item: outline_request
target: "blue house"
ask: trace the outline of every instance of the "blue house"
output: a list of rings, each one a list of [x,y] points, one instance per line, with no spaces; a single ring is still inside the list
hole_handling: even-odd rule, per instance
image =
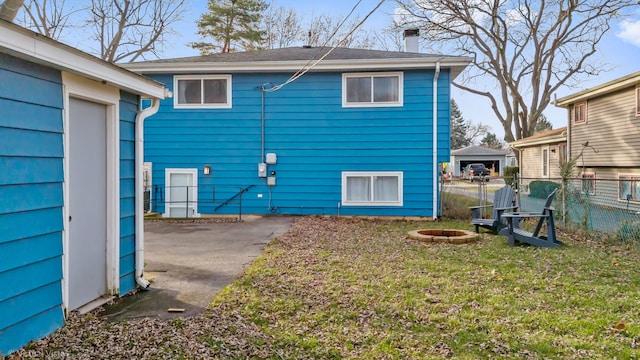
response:
[[[129,293],[139,285],[148,286],[142,276],[142,217],[143,201],[142,170],[142,141],[135,141],[145,117],[155,112],[160,100],[166,96],[163,85],[0,19],[0,297],[0,298],[0,358],[18,349],[30,341],[40,338],[63,326],[68,311],[90,309],[115,296]],[[140,112],[141,97],[152,99],[154,106]]]
[[[197,217],[203,214],[295,214],[438,217],[438,175],[439,163],[450,161],[450,82],[467,66],[471,59],[463,57],[341,48],[300,47],[160,60],[126,64],[127,68],[165,84],[176,96],[162,101],[159,112],[145,122],[145,160],[152,167],[151,209],[168,217]]]

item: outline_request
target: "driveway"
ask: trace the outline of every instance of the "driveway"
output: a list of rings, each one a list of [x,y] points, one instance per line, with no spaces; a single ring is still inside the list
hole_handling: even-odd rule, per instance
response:
[[[209,223],[176,223],[161,221],[145,223],[145,277],[152,280],[151,286],[146,290],[124,298],[109,307],[101,315],[111,320],[131,319],[145,317],[168,319],[178,316],[182,317],[196,315],[202,312],[219,291],[232,282],[243,271],[246,266],[262,253],[263,249],[270,241],[286,232],[294,221],[294,217],[275,216],[271,217],[246,217],[245,222]],[[169,312],[169,309],[182,309],[185,311]]]

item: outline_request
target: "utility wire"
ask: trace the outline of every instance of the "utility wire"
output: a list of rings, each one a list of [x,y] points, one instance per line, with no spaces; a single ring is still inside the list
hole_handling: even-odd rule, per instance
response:
[[[310,59],[309,61],[303,68],[299,70],[286,81],[280,84],[267,89],[262,85],[262,91],[269,92],[274,92],[278,90],[301,77],[316,66],[321,61],[327,57],[340,45],[345,43],[348,38],[374,13],[375,13],[386,0],[382,0],[357,24],[351,29],[352,30],[333,46],[321,57],[312,64],[308,65],[314,60]],[[357,6],[360,4],[361,0],[352,8],[352,11],[348,14],[351,15]],[[317,55],[325,48],[323,47],[315,54]],[[338,30],[336,29],[331,37],[335,36]],[[346,19],[338,26],[342,26],[346,20]]]

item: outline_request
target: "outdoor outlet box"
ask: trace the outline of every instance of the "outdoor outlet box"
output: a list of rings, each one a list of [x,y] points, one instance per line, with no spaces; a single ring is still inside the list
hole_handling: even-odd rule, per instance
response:
[[[277,155],[274,153],[267,153],[266,156],[266,163],[270,165],[273,165],[277,163]]]
[[[258,166],[258,177],[263,178],[267,177],[267,167],[266,163],[259,163]]]
[[[267,185],[271,186],[275,186],[276,184],[276,177],[272,176],[271,176],[267,178]]]

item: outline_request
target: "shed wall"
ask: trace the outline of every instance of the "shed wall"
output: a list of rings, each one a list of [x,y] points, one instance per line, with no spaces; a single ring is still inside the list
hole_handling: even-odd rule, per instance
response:
[[[63,92],[60,72],[49,68],[0,53],[0,160],[0,259],[0,355],[10,353],[32,340],[45,336],[63,325],[64,319],[62,308],[62,220],[64,167],[63,132]]]

